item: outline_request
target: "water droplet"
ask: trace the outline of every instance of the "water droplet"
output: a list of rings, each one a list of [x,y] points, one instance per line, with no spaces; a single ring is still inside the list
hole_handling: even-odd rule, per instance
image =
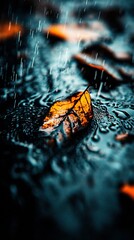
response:
[[[126,123],[125,121],[124,126],[127,130],[131,130],[132,128],[131,124],[127,122]]]
[[[115,148],[115,143],[111,142],[108,142],[107,144],[110,148],[114,149],[112,148]]]
[[[33,76],[34,75],[28,75],[25,77],[25,81],[27,81],[27,82],[32,80]]]
[[[114,110],[113,112],[116,116],[118,118],[125,120],[129,118],[130,116],[126,111],[120,110],[121,111]]]
[[[108,133],[110,131],[108,129],[101,126],[102,127],[99,127],[100,132],[103,133]]]
[[[96,142],[97,142],[101,139],[100,138],[98,134],[94,134],[92,137],[92,140]]]
[[[91,139],[95,142],[98,142],[100,139],[99,135],[97,133],[98,127],[97,127]]]
[[[130,106],[129,107],[134,110],[134,104],[130,104]]]
[[[93,145],[87,145],[88,150],[91,152],[95,153],[99,153],[100,151],[100,150],[97,146]]]
[[[112,123],[109,127],[110,130],[112,131],[116,131],[119,126],[118,123]]]

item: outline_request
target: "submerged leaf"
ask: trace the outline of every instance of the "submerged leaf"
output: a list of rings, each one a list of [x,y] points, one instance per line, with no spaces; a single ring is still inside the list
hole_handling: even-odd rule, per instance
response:
[[[53,25],[52,25],[46,29],[45,30],[44,32],[47,33],[47,36],[53,38],[57,39],[71,42],[88,41],[96,41],[102,37],[105,37],[103,33],[102,32],[91,29],[90,27],[84,24],[72,24],[68,25],[60,24],[55,25],[57,24]]]
[[[64,100],[58,101],[53,104],[50,109],[48,114],[47,115],[44,120],[43,126],[39,129],[48,135],[51,135],[52,132],[52,137],[56,139],[58,142],[62,142],[66,139],[71,138],[72,134],[76,133],[80,130],[86,127],[89,123],[93,116],[92,106],[91,101],[90,95],[87,89],[83,92],[79,92]]]
[[[122,193],[128,195],[133,201],[134,199],[134,185],[130,185],[126,184],[122,186],[120,190]]]
[[[10,23],[4,23],[0,24],[0,40],[4,40],[14,37],[19,35],[17,34],[22,34],[23,30],[22,26],[18,24]]]

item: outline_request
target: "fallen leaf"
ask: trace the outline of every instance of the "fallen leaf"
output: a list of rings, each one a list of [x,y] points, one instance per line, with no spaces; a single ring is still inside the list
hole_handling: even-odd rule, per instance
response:
[[[130,53],[126,52],[118,52],[114,53],[117,60],[119,60],[121,63],[124,62],[133,64],[133,57]]]
[[[130,53],[126,52],[121,52],[116,49],[116,51],[113,49],[103,44],[97,43],[90,45],[85,47],[82,52],[83,53],[93,58],[103,61],[107,62],[108,61],[114,64],[117,63],[127,63],[132,64],[133,62],[133,57]]]
[[[87,89],[83,92],[79,92],[75,94],[64,100],[58,101],[55,102],[51,107],[49,111],[44,120],[43,124],[40,128],[39,130],[47,134],[45,135],[50,135],[54,138],[55,138],[57,142],[61,143],[62,142],[66,139],[71,138],[72,135],[76,133],[80,130],[88,126],[89,123],[93,116],[92,106],[91,101],[90,95]]]
[[[123,143],[127,142],[131,142],[134,141],[134,135],[127,133],[121,133],[123,134],[119,134],[114,138],[118,141],[119,141]]]
[[[92,58],[89,57],[82,53],[80,53],[78,54],[73,56],[73,57],[77,62],[81,69],[82,74],[89,80],[90,78],[90,83],[95,83],[95,85],[98,81],[100,84],[101,80],[102,82],[106,82],[106,85],[118,85],[120,81],[121,82],[123,81],[121,77],[117,71],[111,66],[110,68],[109,65],[105,64],[102,65],[101,62],[97,61]]]
[[[22,26],[18,24],[10,23],[4,23],[0,24],[0,40],[4,40],[14,37],[19,35],[17,34],[22,34],[23,30]]]
[[[97,43],[93,43],[83,48],[81,52],[73,56],[73,57],[77,62],[82,71],[81,71],[86,78],[92,80],[92,83],[100,83],[101,81],[106,82],[106,87],[115,86],[122,82],[131,81],[133,80],[133,65],[132,56],[130,53],[126,52],[122,52],[116,51],[116,52],[111,48],[103,44]]]
[[[128,195],[133,201],[134,199],[134,185],[130,185],[127,184],[123,185],[120,189],[120,190],[123,194]]]
[[[45,32],[49,38],[53,38],[57,39],[71,42],[90,41],[96,41],[102,37],[102,36],[105,37],[102,31],[100,34],[100,31],[98,32],[94,30],[90,29],[90,28],[88,25],[84,24],[72,24],[68,25],[60,24],[54,24],[56,25],[51,25],[51,26],[44,30],[44,34]]]

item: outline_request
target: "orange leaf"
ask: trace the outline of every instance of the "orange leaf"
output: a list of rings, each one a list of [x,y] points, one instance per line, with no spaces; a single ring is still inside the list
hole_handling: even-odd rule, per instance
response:
[[[132,199],[134,200],[134,185],[130,185],[126,184],[122,186],[120,190],[121,192],[127,195]]]
[[[83,92],[79,92],[75,94],[64,100],[58,101],[53,104],[50,109],[48,114],[47,115],[44,120],[43,126],[40,127],[40,131],[42,131],[48,135],[52,133],[52,137],[57,138],[55,139],[59,142],[63,142],[64,139],[66,139],[70,138],[73,134],[86,127],[89,123],[93,116],[92,106],[91,101],[90,95],[87,89]]]
[[[102,33],[95,31],[91,29],[87,26],[83,24],[84,25],[80,25],[72,24],[68,25],[56,24],[57,25],[53,25],[44,30],[45,34],[46,32],[48,36],[52,38],[56,38],[61,40],[73,42],[86,41],[95,41],[102,37]]]
[[[102,65],[102,63],[98,61],[96,61],[92,58],[85,54],[81,53],[80,53],[72,57],[75,59],[82,69],[82,73],[87,77],[91,79],[92,83],[95,79],[95,83],[97,81],[109,81],[109,84],[115,83],[117,84],[122,81],[122,79],[120,75],[118,73],[113,67],[109,67],[108,65]]]
[[[129,133],[120,133],[122,134],[118,134],[115,138],[116,140],[123,143],[127,142],[131,142],[134,141],[134,135]]]
[[[94,43],[87,46],[78,54],[74,55],[73,57],[77,62],[79,66],[82,70],[83,75],[87,78],[90,79],[88,78],[95,80],[95,84],[98,80],[99,83],[101,81],[106,82],[106,86],[110,85],[112,86],[117,85],[120,83],[125,83],[127,80],[132,81],[133,76],[132,55],[126,52],[121,52],[117,51],[117,52],[109,47],[103,44],[98,43]],[[122,68],[119,66],[123,63],[125,63]]]
[[[17,36],[19,33],[22,34],[23,30],[22,26],[18,24],[10,23],[12,24],[8,23],[3,23],[1,24],[0,25],[0,40],[4,40]]]

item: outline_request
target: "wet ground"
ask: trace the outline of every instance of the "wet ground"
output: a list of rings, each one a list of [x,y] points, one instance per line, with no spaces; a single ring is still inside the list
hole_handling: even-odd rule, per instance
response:
[[[130,2],[119,1],[117,5],[114,1],[89,2],[85,1],[81,2],[75,1],[55,1],[53,7],[54,15],[49,12],[45,15],[39,7],[32,10],[27,7],[27,11],[14,7],[10,8],[6,17],[9,21],[16,22],[24,26],[25,32],[21,37],[0,42],[0,144],[1,148],[0,167],[0,235],[8,239],[23,239],[28,236],[31,240],[50,239],[116,239],[124,240],[133,239],[134,229],[134,202],[132,198],[119,190],[125,184],[134,185],[134,112],[134,85],[133,81],[134,75],[133,49],[134,45],[134,32],[133,28],[134,14],[134,5]],[[85,90],[88,85],[92,101],[94,116],[88,127],[73,137],[72,141],[68,141],[62,146],[52,146],[47,144],[45,135],[39,129],[45,116],[53,102],[63,99],[78,91]],[[127,52],[129,57],[124,59],[111,60],[111,56],[106,58],[109,71],[114,65],[114,74],[118,69],[122,69],[120,77],[122,81],[109,81],[103,78],[91,79],[90,73],[82,75],[81,68],[72,56],[77,54],[96,42],[104,45],[113,52]],[[97,21],[102,22],[106,27],[107,36],[92,42],[81,42],[76,44],[66,41],[51,41],[49,37],[44,35],[43,30],[55,23],[67,24],[72,23],[93,23]],[[123,141],[116,137],[121,134],[129,134]],[[102,56],[105,60],[105,51]]]

